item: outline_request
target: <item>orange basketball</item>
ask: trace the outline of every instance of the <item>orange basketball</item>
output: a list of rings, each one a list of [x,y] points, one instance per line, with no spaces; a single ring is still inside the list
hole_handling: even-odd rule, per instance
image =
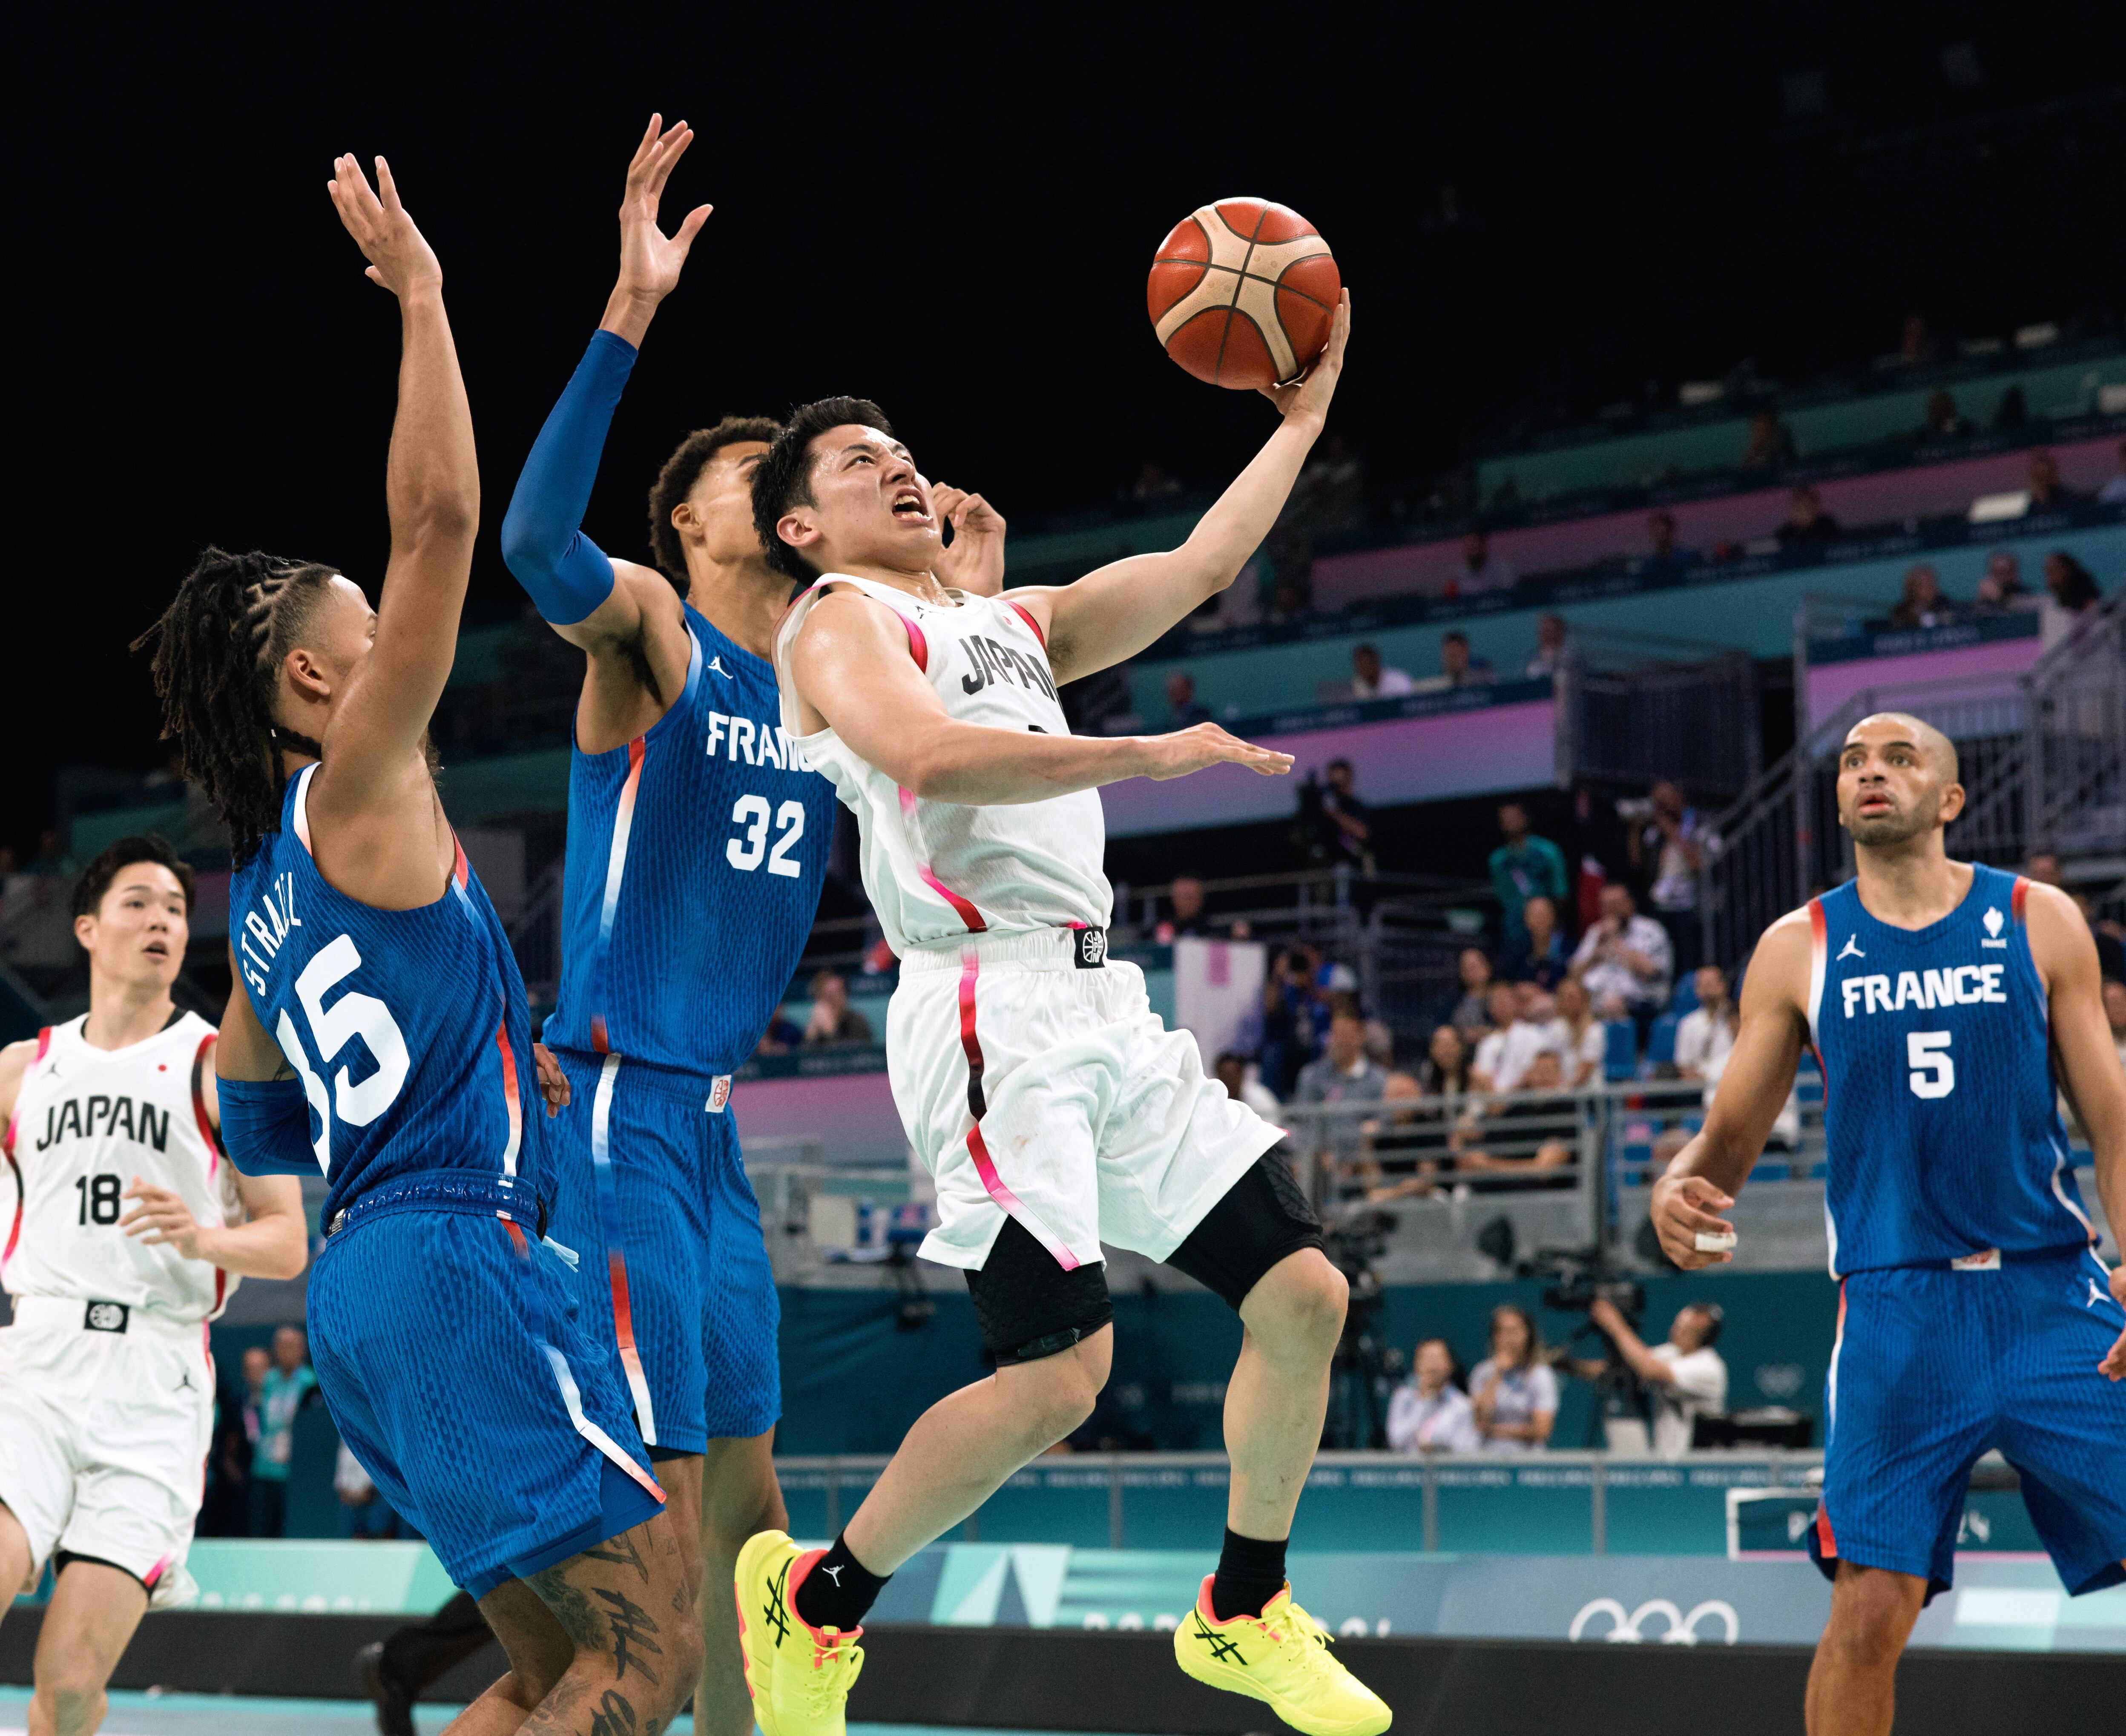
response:
[[[1202,206],[1175,226],[1157,250],[1147,286],[1148,308],[1156,335],[1171,358],[1199,380],[1232,389],[1255,389],[1292,380],[1304,371],[1325,348],[1341,291],[1340,275],[1327,244],[1303,217],[1287,206],[1257,198],[1231,198]]]

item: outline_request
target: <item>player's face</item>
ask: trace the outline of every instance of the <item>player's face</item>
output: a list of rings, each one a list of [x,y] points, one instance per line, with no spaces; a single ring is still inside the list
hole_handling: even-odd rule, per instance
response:
[[[1837,787],[1840,820],[1858,844],[1883,847],[1898,844],[1941,826],[1962,807],[1962,788],[1949,781],[1940,759],[1908,721],[1893,717],[1864,720],[1850,733],[1840,755]]]
[[[828,568],[870,564],[909,572],[928,570],[943,546],[928,482],[919,474],[905,447],[875,429],[852,423],[829,430],[813,441],[812,505],[797,511],[819,531],[819,542],[808,551],[814,563]]]
[[[324,673],[339,687],[370,651],[374,643],[377,617],[360,587],[343,575],[336,575],[324,586],[324,592],[305,624],[301,643],[317,661]]]
[[[183,887],[172,870],[158,863],[144,862],[121,868],[94,914],[78,918],[74,929],[99,976],[125,984],[154,984],[167,987],[181,969],[188,939],[188,923]]]
[[[754,521],[750,490],[754,473],[769,447],[764,442],[739,442],[720,447],[700,473],[685,502],[673,510],[673,523],[687,547],[698,544],[708,560],[718,567],[736,566],[760,558],[760,546]]]

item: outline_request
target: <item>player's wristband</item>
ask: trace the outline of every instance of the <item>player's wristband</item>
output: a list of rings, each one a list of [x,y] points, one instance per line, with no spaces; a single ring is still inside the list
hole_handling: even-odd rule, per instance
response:
[[[231,1160],[242,1174],[255,1178],[276,1175],[317,1175],[321,1170],[310,1134],[309,1109],[302,1081],[293,1079],[255,1081],[220,1077],[216,1081],[222,1138]]]
[[[506,563],[548,622],[564,627],[585,619],[612,593],[616,579],[610,561],[579,528],[590,498],[605,438],[638,352],[625,340],[602,329],[594,333],[587,351],[544,426],[527,458],[502,527],[501,542]]]

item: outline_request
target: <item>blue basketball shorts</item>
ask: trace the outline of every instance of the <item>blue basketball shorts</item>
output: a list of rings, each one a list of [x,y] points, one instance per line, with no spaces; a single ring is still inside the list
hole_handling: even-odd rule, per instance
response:
[[[594,1352],[583,1336],[576,1276],[530,1226],[502,1217],[494,1201],[470,1197],[491,1185],[456,1177],[456,1199],[440,1202],[420,1176],[356,1200],[318,1258],[308,1289],[308,1331],[319,1386],[340,1435],[387,1502],[424,1535],[453,1582],[477,1599],[507,1579],[539,1572],[654,1516],[664,1503],[607,1356]]]
[[[744,1172],[735,1119],[727,1107],[710,1111],[706,1082],[620,1057],[556,1051],[571,1084],[571,1104],[549,1128],[557,1180],[552,1236],[580,1253],[587,1333],[612,1346],[643,1439],[655,1457],[702,1453],[710,1440],[758,1436],[780,1418],[779,1305],[755,1196]]]
[[[2097,1365],[2126,1326],[2104,1265],[2086,1248],[2007,1258],[1991,1270],[1911,1267],[1856,1271],[1842,1282],[1838,1336],[1826,1385],[1827,1432],[1824,1488],[1808,1547],[1827,1577],[1840,1559],[1926,1578],[1929,1597],[1949,1587],[1970,1471],[1982,1453],[1996,1448],[2020,1473],[2027,1510],[2066,1587],[2077,1595],[2126,1580],[2126,1384],[2108,1381]]]

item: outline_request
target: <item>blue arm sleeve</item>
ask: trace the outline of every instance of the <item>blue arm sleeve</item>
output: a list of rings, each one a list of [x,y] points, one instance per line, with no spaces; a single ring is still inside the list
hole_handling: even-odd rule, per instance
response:
[[[504,560],[547,622],[563,627],[585,619],[611,594],[616,580],[610,561],[580,530],[609,424],[637,355],[635,348],[600,329],[547,419],[525,464],[501,529]]]
[[[216,1080],[222,1138],[231,1160],[241,1173],[252,1178],[281,1175],[314,1176],[321,1173],[310,1133],[309,1108],[300,1080],[249,1081],[224,1077]]]

